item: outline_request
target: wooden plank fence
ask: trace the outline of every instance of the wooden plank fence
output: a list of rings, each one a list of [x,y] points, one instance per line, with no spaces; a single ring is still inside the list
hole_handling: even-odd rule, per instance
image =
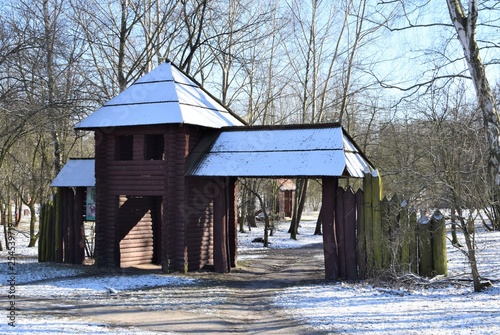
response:
[[[363,190],[354,191],[350,187],[346,189],[339,187],[337,191],[337,198],[335,224],[335,238],[337,243],[338,265],[338,278],[342,279],[353,280],[376,276],[386,273],[412,273],[427,277],[447,274],[446,237],[445,218],[438,210],[429,217],[422,215],[419,219],[415,209],[398,195],[394,195],[389,199],[382,196],[381,178],[368,175],[364,179]]]
[[[38,261],[43,262],[50,261],[77,264],[81,264],[84,259],[84,208],[85,188],[65,188],[58,188],[53,201],[43,204],[40,211],[39,226]]]

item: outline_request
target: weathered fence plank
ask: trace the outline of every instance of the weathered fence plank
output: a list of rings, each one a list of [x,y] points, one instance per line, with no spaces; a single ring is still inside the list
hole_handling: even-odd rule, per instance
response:
[[[410,269],[411,272],[417,274],[418,272],[418,246],[417,229],[417,218],[415,210],[411,210],[409,216],[409,228],[410,230],[409,235],[411,235],[409,242],[409,249]]]
[[[365,236],[366,253],[367,273],[372,272],[374,267],[373,246],[373,214],[371,198],[372,190],[371,174],[367,174],[363,180],[363,221]]]
[[[344,197],[345,191],[340,187],[336,189],[337,195],[336,200],[335,221],[335,234],[337,243],[338,259],[339,276],[343,279],[347,278],[346,259],[347,255],[345,249],[346,244],[345,239],[345,228],[344,205]]]
[[[337,243],[336,245],[334,226],[336,197],[336,193],[338,186],[338,178],[334,177],[323,177],[322,180],[323,187],[322,188],[322,203],[323,209],[322,216],[323,238],[324,257],[325,265],[325,278],[335,280],[339,278],[338,260]]]
[[[357,239],[356,243],[357,249],[357,260],[358,274],[359,278],[365,278],[367,274],[367,270],[366,261],[367,250],[366,246],[365,239],[366,234],[363,208],[364,207],[363,190],[358,190],[355,195],[356,201],[357,220],[356,224],[357,232]]]
[[[382,221],[381,219],[382,227],[382,257],[383,261],[382,265],[383,269],[389,269],[391,260],[390,253],[391,230],[390,227],[391,221],[391,216],[393,211],[391,207],[391,202],[385,197],[381,200],[381,205]]]
[[[410,227],[409,229],[408,205],[401,207],[400,211],[399,228],[399,240],[402,241],[396,244],[401,244],[401,248],[399,260],[401,266],[403,271],[409,271],[410,255],[410,239],[414,236],[409,233]]]
[[[443,214],[437,209],[431,217],[432,241],[433,265],[434,271],[436,275],[447,275],[447,265],[446,242],[446,232],[445,219]]]
[[[346,257],[346,279],[350,280],[354,280],[358,278],[356,247],[356,223],[357,219],[356,200],[356,196],[350,187],[343,194],[344,229],[344,242],[345,244],[344,249]]]
[[[374,270],[379,271],[383,268],[383,242],[382,227],[381,204],[381,198],[380,196],[382,188],[380,176],[371,176],[372,188],[372,192],[371,196],[372,200],[373,216],[372,220],[373,244]]]
[[[430,220],[425,215],[421,215],[417,222],[418,228],[418,235],[419,257],[419,274],[424,277],[431,277],[433,272],[432,255],[432,246],[431,233]]]

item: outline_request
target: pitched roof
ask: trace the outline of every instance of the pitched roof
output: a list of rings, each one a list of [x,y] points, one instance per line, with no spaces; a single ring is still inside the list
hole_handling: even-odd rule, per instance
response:
[[[276,181],[280,191],[290,191],[296,190],[296,186],[294,182],[290,179],[281,178]]]
[[[90,129],[110,127],[163,124],[187,124],[203,126],[213,128],[220,128],[226,126],[237,126],[245,124],[239,117],[230,111],[209,94],[193,79],[187,76],[169,61],[160,65],[149,73],[140,78],[129,87],[79,123],[75,129]]]
[[[364,173],[376,171],[372,165],[341,126],[335,125],[306,125],[282,127],[235,127],[225,128],[214,134],[207,134],[189,157],[187,176],[224,176],[247,177],[309,177],[338,176],[362,178]],[[95,178],[94,174],[95,164],[95,159],[70,159],[52,182],[51,187],[76,187],[95,186]]]
[[[53,181],[50,187],[91,187],[95,186],[95,159],[69,159]]]
[[[340,125],[336,124],[323,124],[321,125],[308,125],[276,127],[242,127],[224,128],[208,148],[206,144],[195,149],[186,174],[192,176],[226,176],[249,177],[311,177],[334,176],[347,176],[360,178],[364,176],[365,171],[369,172],[375,169]]]

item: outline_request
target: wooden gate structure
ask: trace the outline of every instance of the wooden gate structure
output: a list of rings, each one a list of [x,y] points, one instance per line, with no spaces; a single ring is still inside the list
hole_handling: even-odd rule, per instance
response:
[[[355,196],[337,196],[339,178],[363,178],[365,171],[374,172],[373,166],[342,127],[338,124],[270,126],[246,126],[244,121],[223,106],[197,83],[168,61],[144,76],[77,125],[76,130],[94,131],[95,137],[95,160],[91,169],[82,165],[68,169],[66,165],[51,186],[76,190],[82,175],[92,175],[95,188],[95,259],[98,266],[123,267],[148,263],[160,264],[164,272],[179,271],[186,272],[211,267],[218,272],[229,272],[237,263],[237,177],[276,178],[323,178],[322,215],[326,279],[357,278],[364,273],[355,259],[361,228],[357,228],[356,204],[360,202]],[[81,217],[81,213],[60,217],[57,226],[80,229],[81,225],[71,218]],[[72,244],[63,241],[63,248],[82,248],[81,244]],[[57,261],[78,262],[80,258],[64,257]],[[48,235],[55,231],[49,224],[43,226]]]

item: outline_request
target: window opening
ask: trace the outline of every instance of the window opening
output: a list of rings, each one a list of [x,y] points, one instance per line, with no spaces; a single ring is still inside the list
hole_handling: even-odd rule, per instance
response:
[[[116,141],[116,159],[119,160],[133,160],[133,135],[120,135],[122,136],[117,136]]]
[[[145,135],[145,141],[144,160],[162,160],[164,156],[164,139],[162,134],[157,134],[153,135]]]

